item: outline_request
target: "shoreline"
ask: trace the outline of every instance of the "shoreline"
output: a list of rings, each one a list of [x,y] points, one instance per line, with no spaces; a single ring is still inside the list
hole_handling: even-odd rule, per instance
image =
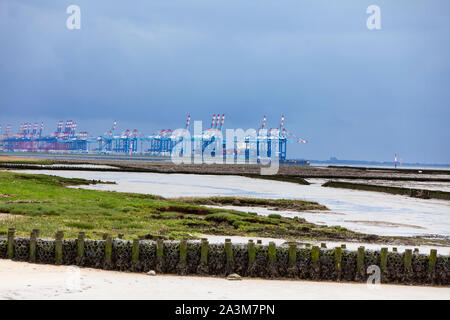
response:
[[[17,161],[5,162],[0,162],[0,168],[5,169],[37,169],[68,170],[61,165],[83,165],[78,168],[74,167],[70,168],[72,170],[100,171],[119,172],[141,172],[164,173],[220,175],[233,175],[306,184],[304,179],[312,178],[335,179],[383,180],[400,181],[433,182],[450,182],[450,171],[443,170],[441,171],[426,170],[372,169],[361,170],[359,167],[335,167],[295,166],[281,165],[277,174],[266,176],[260,174],[261,165],[249,164],[183,164],[182,166],[170,162],[156,161],[145,161],[98,159],[91,160],[69,159],[52,159],[42,160],[30,158],[30,163]],[[86,168],[84,165],[107,166],[111,167],[97,168]],[[44,163],[32,163],[41,161]]]
[[[203,277],[164,275],[149,276],[142,273],[128,273],[85,268],[78,268],[63,266],[41,265],[5,260],[0,260],[0,300],[31,299],[45,300],[50,299],[64,300],[81,299],[130,299],[153,300],[175,299],[192,300],[202,299],[209,300],[243,300],[252,299],[269,300],[295,300],[376,299],[388,300],[395,299],[431,299],[446,300],[450,299],[450,287],[392,285],[369,286],[365,283],[329,282],[322,282],[295,280],[268,280],[244,278],[240,281],[231,281],[218,277]]]
[[[208,177],[203,175],[196,176],[196,182],[189,180],[188,184],[185,183],[177,184],[182,179],[181,175],[168,175],[157,173],[150,174],[134,173],[120,173],[88,172],[82,177],[88,181],[92,181],[92,179],[100,179],[106,181],[115,181],[117,184],[93,185],[81,188],[79,187],[70,188],[68,189],[79,190],[88,189],[89,191],[96,190],[99,192],[108,191],[118,191],[101,193],[102,197],[106,197],[111,201],[118,198],[129,197],[135,198],[141,201],[148,198],[150,202],[154,200],[164,200],[160,197],[164,197],[166,202],[175,201],[179,194],[186,193],[182,199],[188,199],[195,194],[207,200],[217,198],[214,193],[209,191],[209,187],[219,190],[223,193],[227,194],[228,198],[237,198],[236,194],[243,195],[247,192],[250,194],[249,198],[255,198],[256,194],[265,196],[267,192],[272,192],[271,197],[280,201],[292,201],[290,200],[279,200],[285,198],[294,198],[299,194],[303,195],[301,200],[311,201],[324,205],[332,210],[320,211],[309,210],[297,212],[287,210],[270,210],[270,208],[250,207],[242,206],[226,206],[214,208],[207,208],[207,206],[199,205],[203,208],[199,211],[195,212],[178,209],[171,206],[155,211],[151,217],[169,219],[171,224],[176,223],[180,224],[182,221],[182,215],[186,219],[196,220],[197,224],[194,225],[199,233],[194,230],[187,231],[185,227],[177,231],[185,231],[190,234],[201,233],[205,233],[206,227],[198,229],[209,222],[204,219],[208,214],[208,219],[213,219],[217,230],[210,230],[210,235],[217,235],[242,236],[249,235],[254,237],[258,233],[260,237],[265,237],[282,238],[291,240],[310,241],[348,241],[352,242],[356,240],[363,242],[373,243],[377,242],[387,245],[406,245],[410,246],[425,245],[441,245],[448,246],[449,239],[445,232],[439,233],[439,231],[445,230],[440,222],[436,225],[438,216],[430,216],[429,224],[435,223],[437,229],[435,233],[426,232],[425,228],[432,230],[427,224],[418,224],[417,218],[409,221],[408,226],[413,225],[417,225],[423,227],[418,231],[414,228],[405,229],[401,224],[405,225],[404,221],[396,216],[389,219],[385,212],[384,216],[379,216],[373,221],[366,222],[367,218],[361,216],[361,208],[365,208],[363,199],[370,199],[371,202],[376,196],[371,193],[362,191],[348,191],[352,194],[347,195],[347,191],[334,191],[329,196],[323,191],[329,189],[340,190],[338,189],[321,187],[322,183],[320,180],[316,181],[311,181],[311,185],[303,186],[279,182],[275,184],[277,192],[271,187],[273,183],[265,182],[258,182],[258,188],[253,182],[257,182],[257,180],[245,180],[249,178],[236,178],[229,176],[219,181],[211,180],[213,176]],[[388,199],[383,195],[377,197],[378,203],[385,203],[386,208],[394,213],[398,213],[397,202],[401,199],[409,204],[408,210],[417,214],[425,212],[430,212],[431,207],[446,213],[448,202],[443,200],[411,200],[403,196],[395,195],[387,195]],[[35,170],[28,171],[24,170],[18,172],[29,173],[35,173],[37,178],[46,173],[51,181],[61,179],[65,181],[70,178],[80,179],[80,175],[79,171],[70,171]],[[147,235],[158,236],[164,235],[166,239],[171,239],[172,235],[167,232],[164,234],[150,230],[154,227],[150,226],[152,228],[140,228],[137,235],[147,237]],[[129,205],[125,206],[123,201],[116,205],[126,211],[116,212],[115,205],[106,203],[108,211],[122,215],[126,215],[131,210]],[[376,222],[385,224],[389,223],[396,227],[392,228],[393,234],[376,233],[381,230],[376,224]],[[94,238],[101,238],[102,234],[98,232],[107,232],[88,226],[84,229],[85,224],[81,225],[77,224],[79,231],[97,232],[97,233]],[[253,223],[252,229],[244,228],[238,228],[241,224],[241,220],[246,223],[247,220]],[[227,211],[226,216],[209,216],[215,212],[210,211],[212,210]],[[343,202],[337,206],[335,202],[329,199],[345,196],[341,201],[348,201],[349,205]],[[99,203],[91,201],[94,209],[102,212],[107,209],[98,206]],[[294,234],[293,232],[297,229],[287,228],[281,228],[288,225],[305,228]],[[5,198],[3,201],[9,207],[4,210],[6,212],[11,212],[12,200],[8,202]],[[266,219],[268,224],[262,226],[253,219]],[[35,207],[49,207],[49,203],[42,202],[34,204]],[[239,186],[241,179],[249,184],[248,189]],[[230,215],[235,210],[245,212],[245,214],[241,213],[238,216]],[[80,195],[84,195],[90,201],[94,195],[87,197],[88,193],[80,191]],[[73,193],[72,191],[64,191],[58,189],[58,191],[64,192],[67,199],[68,192]],[[126,183],[129,179],[133,179],[133,186]],[[17,171],[4,171],[4,174],[12,174]],[[159,223],[164,220],[158,219],[150,221]],[[270,227],[272,231],[268,233],[265,228]],[[118,234],[122,233],[118,228],[114,233]],[[282,219],[271,219],[279,216],[280,214]],[[225,218],[228,224],[221,224]],[[146,234],[142,232],[143,229],[149,230]],[[144,182],[149,184],[144,185],[136,182]],[[20,207],[25,204],[13,204]],[[78,206],[75,206],[73,210],[79,210]],[[64,206],[62,213],[68,210]],[[73,237],[77,235],[72,233],[69,237]],[[142,190],[142,185],[146,187],[145,191]],[[190,204],[184,203],[183,206],[190,206]],[[22,232],[20,228],[16,228],[18,232]],[[40,194],[37,200],[42,200]],[[20,235],[26,237],[29,233]],[[276,201],[272,200],[264,199],[264,201]],[[133,200],[131,205],[135,205],[135,201]],[[137,219],[133,212],[133,219]],[[377,210],[377,205],[372,210]],[[220,231],[227,231],[228,232],[218,233]],[[11,189],[9,193],[15,193]],[[158,196],[152,196],[152,194],[158,194]],[[340,214],[346,211],[346,215]],[[99,219],[97,215],[92,217]],[[88,237],[94,237],[91,233]],[[137,184],[137,189],[133,187]],[[149,193],[151,190],[156,192]],[[2,231],[5,235],[6,230]],[[386,233],[384,228],[382,232]],[[190,238],[192,236],[185,234]],[[146,176],[150,175],[151,179]],[[219,198],[223,200],[227,198]],[[251,232],[259,232],[255,234]],[[202,223],[200,226],[198,222]],[[64,231],[71,231],[71,229]],[[123,183],[121,181],[125,179]]]

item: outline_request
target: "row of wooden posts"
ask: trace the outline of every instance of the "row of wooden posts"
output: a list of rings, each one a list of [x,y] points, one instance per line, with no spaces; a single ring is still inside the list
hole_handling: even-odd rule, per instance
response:
[[[63,243],[64,233],[61,231],[57,231],[55,237],[55,264],[63,264]],[[36,262],[36,247],[40,232],[39,229],[33,229],[30,236],[29,262]],[[113,240],[112,236],[108,234],[104,234],[103,239],[105,242],[105,262],[110,265],[112,261],[112,252]],[[14,256],[14,243],[15,229],[11,227],[8,231],[7,244],[7,257],[11,260]],[[311,249],[311,261],[313,265],[318,266],[320,249],[321,248],[326,248],[326,244],[322,242],[321,246],[312,246],[308,243],[304,246]],[[334,257],[336,270],[340,271],[342,262],[343,250],[347,246],[344,244],[334,249]],[[77,240],[77,257],[81,259],[84,255],[85,239],[85,232],[80,232]],[[209,248],[209,242],[204,237],[201,241],[201,254],[200,263],[206,265]],[[297,258],[297,244],[290,242],[288,251],[289,261],[289,266],[295,265]],[[357,272],[364,273],[362,269],[364,265],[365,251],[364,247],[360,246],[357,251]],[[233,251],[231,239],[225,239],[225,245],[224,247],[227,264],[233,262]],[[406,249],[404,255],[404,266],[406,272],[412,270],[412,249]],[[256,258],[256,248],[254,240],[248,240],[248,250],[249,264],[253,263]],[[437,250],[431,248],[429,258],[428,271],[432,272],[436,269]],[[181,240],[179,249],[180,259],[180,263],[185,263],[187,258],[187,240]],[[388,248],[382,247],[380,254],[380,268],[383,272],[387,267]],[[277,252],[275,242],[270,242],[268,248],[268,257],[269,263],[275,263]],[[137,262],[139,259],[139,243],[140,239],[134,239],[132,243],[132,262]],[[156,240],[156,253],[157,259],[162,259],[164,252],[164,243],[162,239]],[[257,240],[257,244],[261,244],[261,240]],[[397,252],[397,248],[393,248],[393,252]],[[418,252],[417,247],[413,252]],[[118,237],[122,238],[123,234]]]

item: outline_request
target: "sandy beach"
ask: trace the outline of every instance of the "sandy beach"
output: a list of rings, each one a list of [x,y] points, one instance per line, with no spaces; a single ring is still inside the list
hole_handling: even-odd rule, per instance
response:
[[[176,299],[193,300],[200,299],[217,300],[240,299],[381,299],[450,299],[450,287],[434,287],[395,285],[389,285],[369,286],[364,283],[343,283],[279,280],[245,279],[238,281],[232,281],[221,278],[162,275],[150,276],[145,274],[129,273],[65,266],[40,265],[23,262],[15,262],[8,260],[0,260],[0,300],[16,299],[118,299]]]

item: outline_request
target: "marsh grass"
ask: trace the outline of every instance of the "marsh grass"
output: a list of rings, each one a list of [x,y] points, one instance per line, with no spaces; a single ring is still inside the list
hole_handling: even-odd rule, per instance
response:
[[[293,199],[268,199],[258,198],[236,197],[228,197],[214,196],[206,198],[190,197],[183,197],[174,199],[178,201],[200,205],[213,205],[218,206],[227,205],[249,207],[265,207],[274,210],[285,210],[301,212],[303,211],[324,210],[328,210],[328,208],[316,202]]]
[[[318,226],[299,218],[292,219],[275,215],[267,217],[241,211],[204,207],[203,204],[227,204],[238,200],[242,205],[273,206],[277,205],[283,208],[317,208],[320,204],[287,200],[258,199],[217,197],[202,199],[165,199],[159,196],[129,193],[109,192],[66,187],[68,186],[92,184],[99,182],[80,179],[70,179],[53,176],[22,174],[5,171],[0,171],[0,195],[0,213],[4,215],[15,215],[21,219],[0,219],[0,237],[4,237],[9,227],[14,227],[18,236],[28,237],[33,229],[40,229],[41,237],[53,237],[58,230],[64,231],[65,238],[75,238],[81,230],[85,232],[88,239],[101,239],[105,232],[113,235],[124,234],[126,239],[141,237],[149,239],[158,238],[174,239],[193,238],[202,234],[256,236],[274,237],[297,240],[302,239],[364,239],[368,236],[341,228]],[[382,237],[370,236],[373,241]]]

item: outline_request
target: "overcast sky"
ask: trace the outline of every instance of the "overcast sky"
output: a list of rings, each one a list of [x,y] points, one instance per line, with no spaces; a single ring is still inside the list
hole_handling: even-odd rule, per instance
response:
[[[188,114],[208,127],[213,113],[226,113],[226,128],[258,128],[264,115],[268,115],[267,126],[278,127],[282,113],[286,116],[285,125],[289,131],[308,140],[308,144],[288,144],[288,158],[325,159],[330,158],[391,161],[396,153],[406,162],[450,163],[450,0],[385,1],[377,0],[150,0],[136,1],[76,0],[67,1],[0,0],[0,125],[12,124],[14,133],[21,122],[45,121],[47,134],[55,130],[58,120],[76,120],[79,128],[93,134],[101,134],[110,128],[115,118],[120,129],[137,129],[147,135],[164,128],[183,128]],[[76,3],[81,9],[81,30],[68,30],[66,7]],[[373,3],[381,8],[381,30],[367,30],[367,7]]]

